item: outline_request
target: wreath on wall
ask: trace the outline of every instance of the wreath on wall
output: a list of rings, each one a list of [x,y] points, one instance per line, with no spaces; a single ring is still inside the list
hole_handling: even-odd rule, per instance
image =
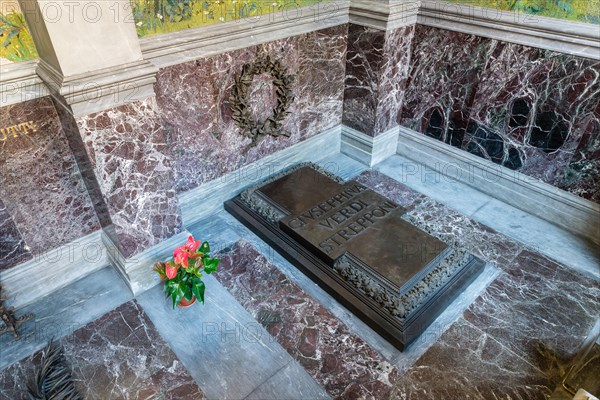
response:
[[[283,66],[279,60],[272,60],[269,56],[265,56],[243,66],[241,75],[235,79],[235,83],[229,100],[233,119],[240,130],[242,136],[252,139],[251,143],[245,148],[244,153],[259,143],[262,139],[268,135],[275,137],[284,136],[288,137],[292,134],[283,129],[283,122],[290,113],[289,108],[294,100],[294,96],[291,87],[295,79],[294,75],[288,74],[287,68]],[[249,99],[250,89],[254,76],[267,72],[273,78],[272,82],[276,90],[277,104],[272,113],[265,121],[256,121],[251,114]]]

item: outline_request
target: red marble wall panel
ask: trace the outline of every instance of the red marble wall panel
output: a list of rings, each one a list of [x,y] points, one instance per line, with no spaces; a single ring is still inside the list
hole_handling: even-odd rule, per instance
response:
[[[371,136],[375,136],[397,126],[397,115],[403,103],[411,56],[411,46],[413,38],[414,25],[386,31],[350,24],[348,34],[348,46],[346,68],[346,83],[344,97],[343,124]]]
[[[600,117],[600,62],[519,45],[492,41],[490,45],[489,58],[481,78],[472,109],[469,129],[463,143],[464,149],[548,183],[565,189],[594,201],[600,202],[600,133],[598,121]],[[491,146],[481,134],[485,130],[488,136],[495,135],[497,143]]]
[[[469,113],[489,47],[489,39],[425,26],[417,25],[414,33],[411,65],[402,112],[398,114],[398,122],[402,125],[418,131],[447,143],[460,146],[468,123]]]
[[[17,227],[14,223],[3,202],[0,199],[0,270],[6,269],[19,263],[31,259],[31,255]]]
[[[161,122],[154,97],[143,101],[139,101],[80,118],[78,122],[78,127],[97,181],[107,206],[114,229],[115,240],[124,256],[129,257],[144,250],[181,231],[182,221],[177,196],[174,189],[174,178],[170,152],[171,146]]]
[[[47,251],[92,232],[100,228],[98,220],[88,195],[75,159],[72,154],[51,99],[47,97],[0,108],[0,198],[5,208],[4,215],[9,215],[12,219],[14,226],[9,228],[11,224],[4,224],[0,235],[4,238],[11,236],[16,239],[15,232],[19,232],[21,239],[28,247],[33,255]],[[5,268],[23,259],[17,256],[11,263],[4,264]]]
[[[346,47],[347,26],[339,26],[297,36],[160,69],[155,89],[164,127],[173,145],[172,152],[177,192],[183,192],[235,170],[245,165],[340,124],[344,84],[344,63]],[[284,128],[291,133],[291,137],[265,138],[255,147],[244,153],[251,140],[241,136],[231,117],[229,99],[235,78],[240,74],[243,65],[265,55],[280,60],[290,73],[296,75],[292,89],[296,99],[290,110],[291,114],[285,121]],[[268,79],[257,77],[254,88],[263,94],[252,100],[256,104],[263,100],[269,103],[268,88],[260,82],[269,84]]]
[[[570,55],[424,26],[416,26],[410,74],[403,108],[397,119],[401,124],[466,151],[593,201],[600,203],[600,68],[600,62]]]
[[[381,68],[383,61],[383,51],[385,40],[385,32],[377,29],[350,24],[348,30],[348,43],[344,100],[343,121],[344,125],[372,136],[374,131],[378,99],[378,87]]]

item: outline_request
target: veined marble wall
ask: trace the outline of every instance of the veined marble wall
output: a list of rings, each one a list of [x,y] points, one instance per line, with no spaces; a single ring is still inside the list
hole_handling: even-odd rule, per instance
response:
[[[350,24],[349,29],[343,120],[345,125],[370,136],[375,136],[398,125],[403,125],[466,151],[593,201],[600,203],[600,62],[583,58],[452,31],[419,25],[384,31]]]
[[[36,126],[35,132],[24,131],[13,137],[0,137],[0,250],[0,269],[6,269],[48,250],[104,227],[125,257],[130,257],[180,232],[183,224],[176,194],[202,184],[341,123],[344,84],[347,24],[161,69],[155,89],[157,96],[76,119],[58,103],[46,98],[0,108],[0,128],[8,127],[30,121]],[[243,155],[243,150],[251,140],[242,137],[231,118],[229,99],[234,82],[243,65],[262,55],[278,58],[296,78],[292,89],[296,98],[284,128],[293,134],[288,138],[267,138]],[[276,100],[268,76],[258,76],[253,84],[257,109]]]
[[[398,123],[464,150],[596,202],[600,203],[600,76],[600,62],[573,56],[425,26],[417,25],[413,42],[411,67],[402,110],[398,114]]]
[[[373,137],[400,124],[459,148],[600,203],[600,63],[591,60],[420,25],[405,27],[385,32],[350,24],[339,26],[160,69],[155,87],[156,99],[151,98],[76,119],[47,97],[0,108],[0,219],[0,269],[7,269],[36,255],[104,227],[112,227],[113,238],[127,258],[181,231],[182,224],[177,195],[339,124],[345,124]],[[284,127],[293,134],[288,138],[267,138],[243,154],[250,140],[242,137],[230,116],[229,102],[232,86],[243,65],[264,54],[280,60],[296,78],[293,88],[296,100]],[[261,76],[253,84],[256,108],[275,102],[269,76]]]
[[[345,68],[343,61],[346,53],[347,25],[343,25],[189,62],[161,69],[155,89],[164,127],[172,145],[176,190],[181,193],[298,142],[341,123]],[[292,89],[296,99],[291,108],[284,126],[292,135],[288,138],[266,138],[245,154],[242,153],[251,140],[241,136],[231,117],[229,99],[235,78],[241,73],[242,66],[253,61],[256,56],[267,56],[280,60],[290,74],[297,75]],[[274,100],[271,92],[270,77],[254,77],[253,88],[258,97],[250,101],[263,107]]]
[[[375,136],[397,126],[396,119],[397,110],[402,107],[405,87],[410,65],[411,47],[414,30],[414,25],[386,31],[350,24],[348,31],[348,45],[346,69],[346,79],[344,95],[343,124],[370,136]]]
[[[43,253],[99,229],[100,225],[80,173],[78,166],[72,153],[61,125],[53,103],[49,97],[46,97],[0,108],[0,184],[0,247],[2,251],[0,259],[0,269],[6,269],[35,255]]]
[[[171,144],[163,127],[155,98],[149,98],[77,119],[78,130],[112,222],[112,228],[108,232],[125,257],[130,257],[180,232],[182,228],[182,220],[177,197],[174,187],[174,177],[171,156]]]

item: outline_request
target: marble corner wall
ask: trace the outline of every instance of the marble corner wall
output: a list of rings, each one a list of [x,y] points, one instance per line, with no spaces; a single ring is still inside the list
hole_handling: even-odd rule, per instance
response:
[[[107,230],[124,257],[128,258],[182,231],[182,219],[174,184],[173,166],[170,154],[171,143],[166,131],[163,127],[155,98],[152,97],[142,101],[138,101],[79,118],[76,121],[79,134],[85,150],[112,224]]]
[[[600,80],[600,62],[569,55],[513,44],[491,41],[489,53],[490,60],[485,67],[473,104],[466,136],[462,145],[466,150],[593,201],[600,203]]]
[[[402,125],[461,149],[593,201],[600,202],[600,62],[579,57],[421,25],[416,26],[411,64],[402,111],[397,116],[398,122]]]
[[[450,144],[461,144],[468,121],[469,112],[487,53],[489,39],[447,30],[431,28],[423,25],[417,25],[415,29],[413,51],[409,76],[402,110],[397,116],[400,124]]]
[[[405,88],[409,70],[413,37],[415,26],[411,25],[386,31],[354,24],[350,24],[348,30],[348,47],[346,65],[346,75],[344,95],[343,125],[373,137],[397,126],[397,115],[402,106]]]
[[[165,131],[169,141],[173,144],[171,151],[176,190],[180,194],[271,154],[340,124],[342,112],[344,83],[344,65],[339,61],[345,59],[347,30],[347,24],[308,33],[163,68],[159,71],[155,87],[156,97]],[[229,99],[235,78],[240,74],[243,65],[264,54],[280,60],[290,73],[296,75],[292,89],[296,99],[292,106],[284,127],[291,133],[290,137],[266,138],[244,155],[244,150],[251,140],[242,137],[232,119],[229,107]],[[264,117],[259,110],[275,101],[269,76],[256,76],[253,82],[253,107],[257,117]]]
[[[36,255],[41,254],[99,229],[100,225],[82,179],[78,166],[70,149],[53,103],[49,97],[45,97],[0,108],[0,245],[3,249],[0,269],[7,269]]]

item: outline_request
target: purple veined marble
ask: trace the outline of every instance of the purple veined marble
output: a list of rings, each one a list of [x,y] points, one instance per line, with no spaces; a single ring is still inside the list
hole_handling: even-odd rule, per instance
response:
[[[415,29],[410,70],[403,107],[397,117],[400,124],[460,148],[468,122],[469,112],[477,87],[489,40],[476,36],[421,25],[417,25]]]
[[[496,231],[461,214],[435,201],[376,171],[365,171],[355,180],[408,208],[407,219],[446,243],[465,248],[501,269],[501,273],[463,314],[418,361],[396,380],[388,398],[442,399],[467,398],[486,400],[490,398],[545,399],[555,389],[594,325],[600,310],[600,284],[595,280],[553,261]]]
[[[164,68],[159,71],[155,91],[163,125],[172,145],[171,151],[177,192],[181,193],[225,174],[332,127],[339,125],[341,121],[344,84],[344,65],[340,61],[345,59],[346,47],[347,25],[342,25],[192,61]],[[296,99],[284,124],[284,128],[291,133],[291,137],[265,138],[246,154],[242,154],[250,140],[241,136],[237,127],[231,117],[229,99],[235,78],[240,74],[243,65],[265,55],[280,61],[296,79],[292,88]],[[253,88],[261,96],[250,100],[258,108],[259,102],[264,101],[268,104],[273,100],[268,76],[256,77]]]
[[[79,169],[62,128],[53,103],[49,96],[0,108],[0,128],[5,129],[0,137],[0,198],[5,207],[2,215],[11,217],[15,228],[3,227],[17,233],[30,249],[33,255],[48,251],[99,229],[100,225],[82,179]],[[15,131],[5,128],[30,122],[32,126],[23,126]],[[6,268],[24,260],[18,256],[12,262],[5,264]],[[10,236],[19,242],[16,236]]]
[[[306,370],[333,398],[385,398],[398,376],[398,371],[387,362],[344,324],[279,271],[268,259],[249,244],[242,241],[235,244],[228,252],[223,254],[218,276],[214,275],[242,305],[262,323],[269,332]]]
[[[593,184],[600,179],[600,130],[597,122],[600,117],[600,62],[519,45],[492,41],[490,45],[489,60],[482,75],[472,109],[469,128],[463,143],[464,149],[543,181],[600,203],[600,187]]]
[[[158,332],[143,310],[134,300],[123,305],[59,340],[64,349],[65,359],[71,370],[75,386],[84,399],[100,400],[117,399],[143,399],[158,398],[167,400],[202,400],[207,398]],[[0,371],[0,398],[11,399],[25,398],[28,383],[33,383],[34,372],[41,360],[41,350],[33,355],[22,360]]]
[[[31,254],[27,249],[26,245],[4,204],[0,199],[0,270],[7,269],[22,262],[31,259]]]
[[[77,121],[80,134],[101,192],[109,212],[118,246],[125,257],[129,257],[180,232],[182,228],[182,220],[177,197],[174,187],[174,177],[170,152],[171,144],[167,134],[161,123],[154,98],[149,98],[81,118]]]
[[[385,37],[385,32],[377,29],[350,24],[348,31],[348,46],[346,68],[346,78],[344,96],[344,108],[343,121],[345,125],[364,133],[372,135],[374,131],[378,97],[378,90],[379,74],[381,67]]]
[[[600,202],[600,128],[597,122],[600,117],[600,62],[578,57],[425,26],[418,25],[415,32],[411,69],[402,112],[397,116],[400,124],[499,164],[596,202]]]
[[[469,218],[434,200],[411,189],[399,182],[379,172],[370,170],[364,172],[355,179],[373,190],[391,199],[408,210],[406,216],[410,222],[442,241],[453,246],[464,248],[478,257],[503,269],[508,269],[519,253],[524,250],[524,245],[480,223]]]
[[[540,371],[489,334],[477,328],[460,317],[439,339],[397,382],[387,399],[417,399],[421,400],[460,399],[486,400],[496,398],[513,399],[546,400],[554,390],[558,383],[550,379]]]
[[[344,107],[343,124],[371,136],[375,136],[397,126],[396,116],[401,108],[404,98],[406,81],[408,76],[414,29],[414,25],[387,31],[350,24],[348,35],[348,48],[346,66],[346,79],[344,95]]]
[[[564,377],[571,362],[581,348],[592,329],[600,312],[600,283],[592,278],[584,276],[553,261],[531,250],[524,250],[518,256],[507,271],[499,276],[475,302],[465,311],[464,318],[478,328],[489,333],[505,346],[521,356],[551,379],[558,381]]]

